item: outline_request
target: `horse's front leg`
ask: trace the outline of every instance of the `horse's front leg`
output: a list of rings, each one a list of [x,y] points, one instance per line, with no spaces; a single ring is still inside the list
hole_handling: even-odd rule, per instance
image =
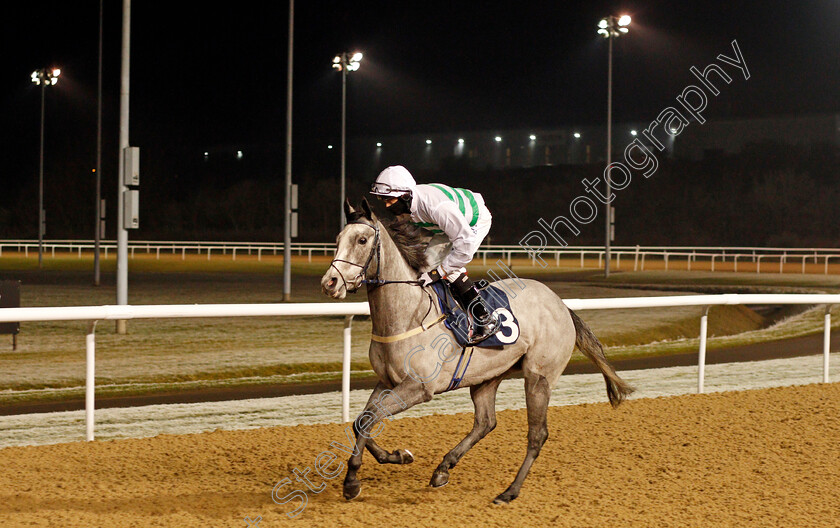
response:
[[[356,445],[353,453],[348,461],[348,468],[343,487],[343,494],[346,500],[350,500],[358,496],[361,489],[361,484],[356,474],[362,463],[363,451],[368,443],[382,432],[385,426],[383,420],[414,406],[432,399],[433,392],[422,383],[409,378],[391,389],[381,388],[377,393],[375,388],[376,398],[372,396],[365,409],[356,419],[353,424],[353,429],[356,436]],[[379,446],[375,447],[384,452]]]
[[[409,464],[413,462],[414,458],[412,453],[406,449],[400,449],[390,452],[378,445],[373,438],[367,438],[364,445],[379,464]],[[383,390],[387,390],[385,386],[380,380],[375,387],[365,408],[367,410],[378,401]]]

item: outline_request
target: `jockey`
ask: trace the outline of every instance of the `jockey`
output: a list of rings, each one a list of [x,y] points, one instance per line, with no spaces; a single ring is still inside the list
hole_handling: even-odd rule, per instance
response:
[[[431,269],[420,276],[421,285],[425,287],[438,280],[445,279],[451,284],[451,289],[465,309],[471,313],[478,324],[475,338],[482,338],[495,333],[499,326],[498,317],[486,308],[477,288],[467,275],[466,265],[471,261],[480,245],[490,230],[492,217],[481,195],[467,190],[435,183],[418,185],[408,170],[401,166],[391,166],[381,172],[372,187],[371,193],[384,201],[388,210],[397,216],[408,215],[413,224],[429,231],[433,234],[426,254],[431,256],[438,251],[446,256],[436,262],[430,259]]]

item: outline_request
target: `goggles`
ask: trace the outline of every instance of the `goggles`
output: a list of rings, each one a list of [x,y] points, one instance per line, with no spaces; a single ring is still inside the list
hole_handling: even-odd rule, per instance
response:
[[[394,187],[393,188],[390,184],[378,182],[374,182],[371,187],[370,193],[379,196],[400,196],[407,193],[411,193],[410,189]]]

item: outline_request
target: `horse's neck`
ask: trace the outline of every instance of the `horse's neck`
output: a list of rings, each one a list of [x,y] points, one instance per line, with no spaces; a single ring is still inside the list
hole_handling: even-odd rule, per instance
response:
[[[385,335],[406,330],[419,324],[427,309],[428,297],[423,293],[423,289],[415,285],[397,284],[376,286],[368,289],[368,295],[374,332],[379,335]],[[391,281],[412,281],[417,279],[417,272],[408,264],[383,226],[380,226],[381,250],[380,248],[379,279]]]

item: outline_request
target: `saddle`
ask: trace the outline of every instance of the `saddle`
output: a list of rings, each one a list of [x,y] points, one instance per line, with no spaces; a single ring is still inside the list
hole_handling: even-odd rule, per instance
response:
[[[476,282],[482,299],[489,312],[495,313],[500,320],[501,324],[496,332],[477,341],[473,340],[473,327],[476,323],[470,315],[459,305],[450,289],[449,283],[444,280],[432,282],[432,288],[437,296],[441,312],[445,316],[444,323],[453,333],[459,345],[463,347],[472,346],[481,343],[481,347],[501,347],[516,343],[520,334],[518,322],[510,307],[507,293],[502,289],[482,280]]]

